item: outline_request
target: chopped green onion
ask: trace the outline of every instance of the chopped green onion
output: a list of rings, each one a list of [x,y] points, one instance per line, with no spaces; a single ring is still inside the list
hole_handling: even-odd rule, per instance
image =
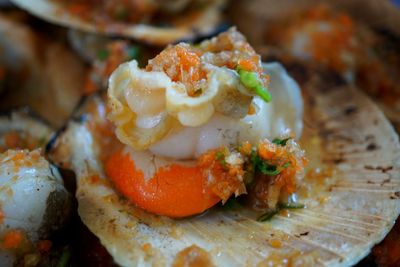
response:
[[[286,142],[291,139],[290,137],[288,138],[283,139],[277,138],[273,139],[272,143],[282,146],[284,146],[288,143]]]
[[[296,203],[292,202],[293,203],[279,203],[278,205],[280,209],[301,209],[305,207],[305,205],[300,203]]]
[[[97,55],[98,59],[102,61],[106,60],[109,56],[110,54],[109,50],[105,49],[102,49],[98,51]]]
[[[269,211],[263,214],[259,217],[258,216],[257,221],[264,222],[269,220],[280,211],[279,209],[276,209]]]
[[[222,151],[218,151],[216,154],[216,158],[219,162],[225,171],[227,168],[227,164],[225,160],[225,155]]]
[[[251,156],[251,160],[253,164],[254,171],[258,171],[265,175],[271,176],[275,176],[279,174],[291,164],[288,162],[282,165],[283,166],[278,166],[272,165],[265,161],[259,156],[258,156],[255,151]]]
[[[263,85],[261,81],[257,77],[256,73],[243,70],[243,69],[238,68],[237,71],[239,75],[240,82],[248,89],[255,92],[258,96],[259,96],[266,102],[270,102],[271,100],[271,95],[268,91]]]
[[[283,203],[279,202],[276,207],[275,209],[268,211],[257,218],[257,221],[264,222],[269,220],[275,215],[279,213],[280,211],[288,209],[300,209],[305,208],[305,205],[300,203]]]
[[[263,161],[262,160],[258,166],[258,169],[262,174],[270,176],[274,176],[278,175],[281,171],[277,166],[267,164],[267,163]]]

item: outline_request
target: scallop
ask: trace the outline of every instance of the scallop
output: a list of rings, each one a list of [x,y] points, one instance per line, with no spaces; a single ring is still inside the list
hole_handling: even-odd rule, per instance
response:
[[[62,3],[56,1],[44,0],[13,0],[12,2],[21,8],[41,18],[53,23],[86,31],[115,36],[119,36],[131,38],[155,45],[164,45],[182,40],[192,39],[206,35],[209,35],[217,31],[222,19],[221,9],[225,6],[226,0],[198,1],[167,1],[161,1],[158,3],[151,1],[155,6],[159,5],[160,10],[167,13],[179,13],[171,15],[166,22],[169,26],[159,26],[155,23],[152,24],[145,21],[135,23],[121,22],[117,20],[112,20],[105,23],[99,23],[92,20],[86,20],[69,11]],[[185,11],[185,8],[199,6],[192,11]]]
[[[28,109],[26,107],[18,110],[14,110],[6,113],[0,114],[0,152],[4,152],[8,149],[33,149],[40,148],[44,149],[46,144],[49,142],[52,136],[53,132],[52,128],[41,118]]]
[[[271,84],[269,88],[273,99],[272,103],[267,103],[257,96],[252,100],[252,104],[256,107],[257,111],[253,114],[244,116],[242,119],[233,118],[220,113],[216,113],[203,125],[196,127],[178,127],[161,140],[149,147],[149,149],[154,155],[176,159],[195,159],[209,150],[223,146],[230,147],[242,142],[247,141],[254,144],[263,139],[267,138],[271,139],[281,136],[286,136],[291,133],[298,138],[301,136],[302,127],[303,103],[299,88],[296,82],[290,77],[279,63],[264,64],[264,72],[270,74]]]
[[[106,136],[93,129],[94,122],[101,126],[108,123],[103,113],[90,111],[105,109],[105,104],[100,96],[92,96],[81,109],[87,120],[71,120],[64,132],[60,135],[51,151],[52,158],[58,162],[66,163],[76,172],[78,188],[76,195],[79,203],[78,211],[83,221],[100,240],[120,266],[147,266],[160,265],[167,266],[184,261],[192,255],[201,255],[198,259],[219,266],[247,266],[272,265],[277,261],[286,261],[292,264],[304,264],[312,266],[347,266],[355,264],[367,254],[373,245],[381,240],[389,230],[400,211],[400,199],[398,195],[400,188],[400,146],[398,138],[390,124],[379,109],[367,98],[355,88],[337,80],[337,76],[318,70],[309,74],[303,69],[298,69],[303,78],[302,87],[305,101],[304,128],[300,141],[308,156],[310,163],[300,198],[307,208],[291,211],[287,214],[278,214],[271,220],[263,223],[256,221],[252,213],[245,208],[234,211],[211,210],[199,216],[177,220],[150,214],[129,203],[116,192],[104,172],[103,159],[105,153],[111,153],[113,147],[122,145],[117,141],[107,142]],[[354,112],[349,113],[349,106]]]
[[[71,197],[64,187],[62,178],[56,168],[50,164],[41,154],[39,150],[27,151],[29,150],[8,150],[0,155],[0,192],[1,214],[0,235],[3,236],[14,229],[22,232],[27,237],[30,242],[34,243],[42,239],[47,239],[56,230],[63,226],[67,218],[71,205]],[[17,251],[4,249],[0,254],[0,262],[2,266],[11,266],[10,262],[14,261]]]
[[[17,249],[3,249],[0,253],[0,266],[13,266],[14,262],[20,259],[21,255],[33,251],[30,246],[40,240],[49,238],[52,234],[63,226],[68,218],[72,202],[72,198],[64,187],[62,179],[56,167],[50,164],[44,157],[42,152],[53,135],[53,130],[45,121],[28,109],[24,108],[0,114],[0,219],[0,235],[2,239],[11,231],[19,231],[30,245],[24,244]]]
[[[118,125],[116,133],[122,142],[140,150],[148,148],[157,155],[182,159],[193,159],[210,149],[219,147],[223,145],[230,146],[247,140],[255,143],[264,138],[272,138],[293,133],[297,138],[301,135],[303,106],[301,95],[297,84],[278,63],[264,65],[265,73],[269,74],[272,81],[270,88],[271,94],[274,99],[271,103],[267,103],[258,97],[251,98],[247,95],[240,93],[235,89],[241,86],[236,73],[232,70],[222,68],[210,74],[208,87],[204,89],[202,95],[198,97],[191,97],[187,95],[186,90],[175,83],[163,72],[149,72],[138,69],[136,61],[122,64],[110,78],[110,89],[108,94],[111,108],[110,119]],[[244,102],[246,111],[241,118],[231,113],[224,113],[217,109],[221,106],[220,98],[224,98],[223,102],[233,103],[233,109],[240,109]],[[249,105],[254,105],[257,110],[255,114],[246,115]],[[232,99],[225,96],[234,92],[238,95]],[[245,102],[237,100],[245,98]]]

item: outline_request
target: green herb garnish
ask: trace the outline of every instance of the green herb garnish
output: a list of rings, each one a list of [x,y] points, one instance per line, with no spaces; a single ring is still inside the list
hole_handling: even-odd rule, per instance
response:
[[[225,160],[225,155],[222,151],[218,151],[216,154],[216,160],[220,163],[224,170],[228,169],[227,164]]]
[[[270,164],[259,156],[256,151],[253,151],[250,159],[252,163],[254,172],[260,172],[265,175],[271,176],[275,176],[279,174],[290,165],[289,161],[281,166],[278,166]]]
[[[282,170],[276,166],[272,165],[270,165],[264,161],[260,161],[260,162],[257,167],[257,170],[261,172],[262,174],[270,176],[275,176],[279,174]]]
[[[285,203],[279,202],[281,203],[278,203],[275,209],[268,211],[257,218],[257,221],[264,222],[269,220],[275,215],[279,213],[280,211],[288,209],[300,209],[305,208],[305,205],[300,203],[296,203],[292,202],[293,203]]]
[[[288,138],[283,139],[277,138],[273,139],[272,143],[282,146],[284,146],[288,143],[286,142],[291,139],[290,137]]]
[[[281,210],[286,209],[301,209],[305,207],[305,205],[300,203],[290,202],[292,203],[285,203],[282,202],[278,203],[278,205]]]
[[[104,61],[108,58],[110,54],[109,50],[106,49],[102,49],[98,51],[97,56],[99,60]]]
[[[259,217],[258,216],[257,221],[264,222],[269,220],[281,210],[278,209],[274,209],[272,210],[267,212],[263,214]]]
[[[255,92],[258,96],[259,96],[266,102],[270,102],[271,100],[271,95],[268,90],[264,87],[262,83],[258,78],[255,72],[251,72],[238,68],[237,71],[239,75],[240,82],[248,89]]]

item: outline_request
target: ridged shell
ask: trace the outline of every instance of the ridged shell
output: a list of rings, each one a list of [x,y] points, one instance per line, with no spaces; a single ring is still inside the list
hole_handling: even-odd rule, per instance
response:
[[[315,255],[313,266],[349,266],[356,263],[366,255],[374,244],[382,240],[392,226],[400,211],[400,147],[398,137],[384,115],[366,96],[329,73],[310,73],[298,66],[291,66],[290,70],[300,79],[305,99],[305,126],[301,142],[310,161],[310,168],[334,169],[325,181],[324,186],[310,181],[307,185],[314,188],[306,198],[299,198],[308,208],[290,211],[290,217],[280,213],[268,222],[260,223],[249,217],[246,212],[211,211],[198,217],[176,220],[151,215],[121,200],[107,183],[90,183],[89,177],[95,174],[104,177],[103,167],[98,159],[96,144],[85,123],[71,121],[66,131],[60,138],[55,151],[65,146],[71,149],[71,162],[78,179],[77,197],[79,204],[79,213],[83,221],[99,238],[118,264],[125,266],[170,266],[179,251],[194,244],[208,251],[214,264],[218,266],[254,266],[274,254],[300,251],[306,255]],[[271,245],[271,239],[279,239],[282,245],[281,249]],[[145,249],[144,244],[150,244],[152,249]]]
[[[201,15],[189,23],[188,22],[182,23],[177,27],[166,28],[147,24],[130,24],[112,23],[105,25],[95,25],[71,14],[55,1],[47,0],[12,0],[12,2],[21,8],[41,18],[53,23],[68,27],[79,29],[84,31],[100,33],[114,36],[116,35],[131,38],[155,45],[164,45],[181,40],[193,39],[200,36],[209,34],[215,31],[222,20],[221,8],[225,5],[226,0],[217,0],[213,1],[202,11]],[[180,14],[184,17],[186,14]]]

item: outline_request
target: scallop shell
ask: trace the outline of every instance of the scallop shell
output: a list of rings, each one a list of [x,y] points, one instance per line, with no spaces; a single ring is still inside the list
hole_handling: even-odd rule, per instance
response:
[[[276,1],[266,0],[249,0],[247,1],[237,1],[235,5],[231,5],[229,12],[233,23],[237,25],[240,30],[244,33],[254,46],[261,43],[264,37],[265,29],[271,21],[282,19],[282,17],[289,15],[294,12],[314,6],[324,4],[347,12],[357,19],[362,21],[375,28],[383,28],[400,36],[400,10],[390,1],[360,0],[338,0],[334,1],[328,0],[299,0],[295,1],[287,0]],[[254,27],[255,24],[259,27]]]
[[[123,201],[106,182],[94,137],[88,129],[88,121],[72,120],[65,131],[59,138],[52,154],[56,159],[66,153],[65,148],[71,149],[68,153],[71,165],[77,174],[78,184],[77,197],[79,204],[79,213],[83,221],[99,239],[120,266],[170,266],[178,252],[194,244],[207,251],[216,266],[252,266],[263,263],[275,255],[288,255],[299,252],[303,257],[312,256],[313,262],[309,266],[351,266],[368,254],[372,246],[381,240],[388,233],[400,211],[400,147],[398,137],[389,122],[375,104],[357,89],[346,84],[332,73],[320,71],[308,71],[301,66],[289,66],[289,70],[299,81],[303,89],[305,104],[305,126],[301,141],[310,161],[310,168],[319,167],[322,171],[318,180],[308,179],[309,195],[300,199],[307,208],[291,211],[287,214],[278,214],[271,221],[260,223],[243,211],[210,211],[200,216],[181,220],[174,220],[149,214]],[[95,95],[88,103],[102,105],[102,100]],[[92,183],[89,178],[97,174],[104,182]]]
[[[28,135],[33,139],[37,140],[38,146],[34,148],[40,148],[44,149],[44,146],[48,143],[52,136],[53,132],[52,128],[41,118],[26,108],[14,110],[13,111],[0,113],[0,153],[3,147],[4,149],[10,148],[5,145],[5,136],[7,133],[14,132]],[[25,149],[29,147],[20,147],[20,149]]]
[[[243,2],[239,1],[229,9],[230,18],[247,37],[259,53],[269,57],[273,54],[281,53],[281,55],[273,55],[274,59],[283,60],[288,58],[287,52],[282,52],[281,47],[271,47],[265,45],[265,37],[266,29],[270,26],[286,17],[292,17],[300,12],[298,10],[303,10],[323,4],[335,9],[342,10],[351,15],[351,17],[365,25],[382,35],[390,37],[384,44],[386,51],[392,46],[398,49],[400,41],[400,9],[395,6],[393,1],[355,0],[350,1],[346,0],[338,0],[334,1],[328,0],[297,0],[299,1],[283,0],[278,2],[269,0],[251,0]],[[375,99],[385,114],[395,126],[398,132],[400,132],[400,105],[398,101],[389,104],[381,99]],[[258,24],[258,28],[253,26]],[[394,74],[395,78],[399,75]],[[245,21],[242,17],[246,17]]]
[[[213,0],[196,19],[191,21],[182,14],[183,22],[173,27],[159,27],[147,24],[131,24],[111,23],[106,25],[95,25],[69,13],[61,6],[54,1],[48,0],[12,0],[12,2],[21,8],[47,21],[64,26],[79,29],[83,31],[99,33],[115,36],[116,35],[131,38],[155,45],[164,45],[182,40],[192,39],[204,35],[208,35],[213,33],[222,20],[221,9],[224,7],[226,0]]]
[[[86,73],[84,63],[70,50],[61,42],[48,39],[44,36],[39,37],[33,29],[24,23],[11,19],[4,15],[0,14],[0,63],[6,70],[6,80],[4,90],[1,94],[0,101],[0,111],[9,110],[21,106],[29,106],[42,117],[49,121],[52,125],[58,127],[63,125],[68,119],[79,100],[82,93],[83,84]]]

